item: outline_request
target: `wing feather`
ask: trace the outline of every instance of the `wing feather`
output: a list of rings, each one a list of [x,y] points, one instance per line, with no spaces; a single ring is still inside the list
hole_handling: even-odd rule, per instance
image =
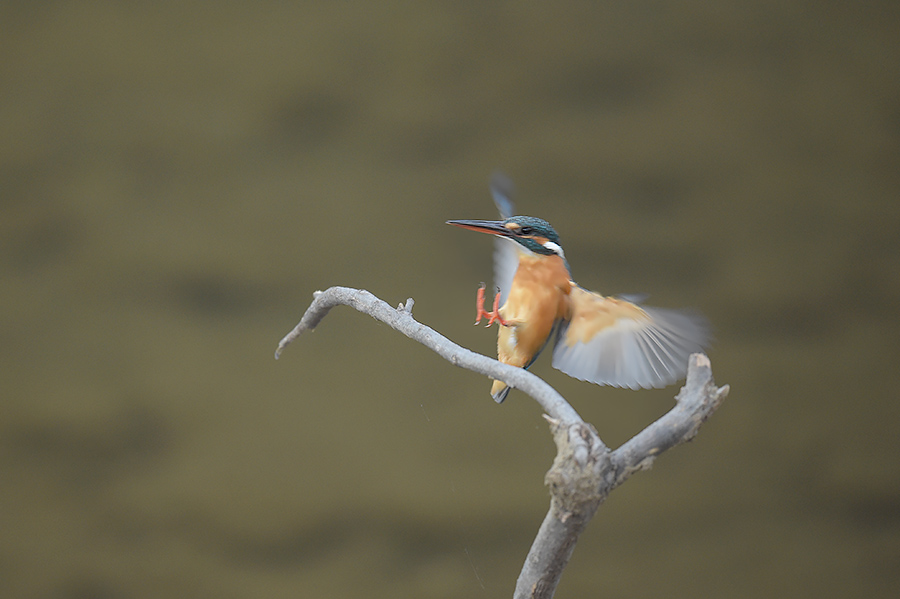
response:
[[[505,304],[518,265],[520,253],[522,253],[517,243],[509,239],[497,237],[495,242],[494,259],[494,283],[501,293],[501,305]],[[512,199],[514,190],[512,180],[502,172],[494,172],[491,178],[490,187],[494,202],[502,218],[507,219],[515,214],[515,207]]]
[[[500,305],[505,305],[516,272],[518,268],[520,254],[525,252],[519,249],[519,245],[515,241],[502,237],[496,237],[494,253],[494,284],[500,290],[501,296]]]
[[[496,206],[500,214],[503,219],[509,218],[515,215],[515,208],[513,200],[514,190],[514,186],[512,181],[508,176],[501,172],[497,171],[492,174],[490,185],[491,192]]]
[[[709,325],[701,315],[691,312],[645,307],[621,299],[605,297],[574,286],[572,292],[572,314],[568,325],[558,332],[552,366],[575,378],[601,384],[634,389],[643,388],[660,388],[675,382],[685,375],[689,354],[703,351],[710,338]]]

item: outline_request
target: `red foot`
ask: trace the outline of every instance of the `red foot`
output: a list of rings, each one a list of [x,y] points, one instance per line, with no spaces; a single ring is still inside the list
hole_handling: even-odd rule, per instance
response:
[[[489,312],[484,309],[485,284],[483,282],[476,293],[476,322],[473,324],[477,325],[481,322],[482,316],[489,319],[486,326],[491,326],[495,321],[501,325],[508,326],[508,322],[500,316],[499,311],[500,292],[498,291],[494,299],[492,311]]]

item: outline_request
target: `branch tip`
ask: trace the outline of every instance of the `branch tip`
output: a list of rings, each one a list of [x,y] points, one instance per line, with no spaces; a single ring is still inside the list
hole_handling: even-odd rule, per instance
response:
[[[685,382],[678,394],[675,396],[676,403],[680,403],[684,398],[700,393],[700,389],[707,387],[714,388],[714,384],[710,360],[705,354],[699,353],[695,353],[690,356],[688,362],[688,368]],[[706,392],[701,395],[708,395]]]
[[[692,362],[695,367],[710,367],[711,365],[710,361],[707,355],[701,353],[697,353],[691,355]]]

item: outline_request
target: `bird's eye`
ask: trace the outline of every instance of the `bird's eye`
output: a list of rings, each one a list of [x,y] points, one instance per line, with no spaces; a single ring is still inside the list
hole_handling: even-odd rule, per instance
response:
[[[533,228],[529,226],[523,226],[518,231],[520,235],[531,235],[533,232]]]

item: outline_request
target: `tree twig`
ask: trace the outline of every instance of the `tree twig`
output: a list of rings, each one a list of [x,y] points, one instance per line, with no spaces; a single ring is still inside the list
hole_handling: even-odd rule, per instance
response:
[[[728,394],[729,386],[715,387],[709,360],[704,354],[693,354],[690,359],[686,383],[676,397],[676,406],[615,451],[610,451],[590,424],[586,423],[561,395],[536,375],[461,347],[412,317],[413,299],[394,308],[367,291],[341,287],[332,287],[324,291],[315,292],[313,301],[296,327],[281,340],[275,354],[276,360],[286,346],[303,333],[316,327],[334,306],[347,305],[367,314],[431,349],[453,364],[502,381],[534,398],[543,408],[557,447],[557,455],[545,478],[551,494],[551,505],[528,554],[517,582],[514,597],[543,599],[552,597],[581,533],[609,493],[637,471],[648,468],[663,451],[692,439]]]
[[[306,331],[314,329],[332,308],[339,305],[347,305],[376,319],[431,349],[454,365],[503,381],[511,387],[522,390],[536,400],[549,415],[563,422],[582,422],[581,418],[559,393],[540,378],[525,370],[505,364],[457,345],[427,326],[416,321],[412,315],[413,300],[409,299],[406,303],[394,308],[367,291],[343,287],[332,287],[324,291],[315,292],[313,301],[297,325],[281,340],[274,356],[279,358],[285,347]]]

